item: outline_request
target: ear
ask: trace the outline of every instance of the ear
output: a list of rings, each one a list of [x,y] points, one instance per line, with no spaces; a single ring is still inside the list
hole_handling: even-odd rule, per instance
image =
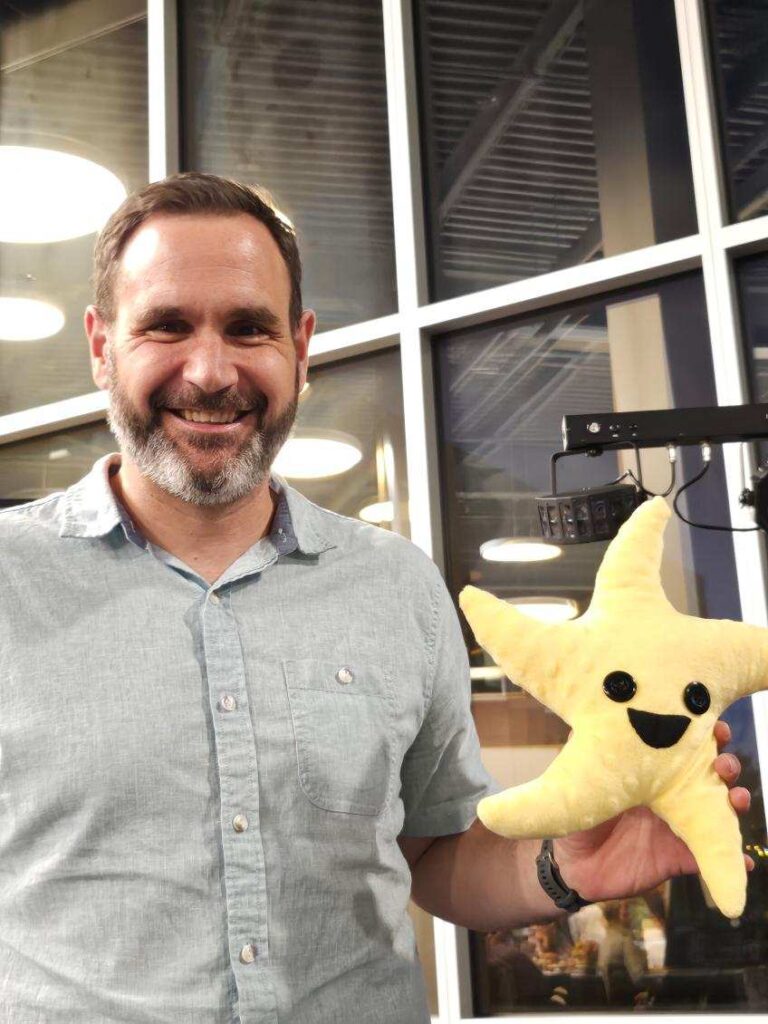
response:
[[[302,313],[299,325],[293,336],[299,374],[299,392],[303,387],[306,381],[308,368],[309,343],[314,333],[317,321],[315,311],[306,308]]]
[[[88,305],[85,311],[84,318],[84,326],[89,345],[92,376],[95,384],[101,390],[109,390],[109,376],[104,348],[108,343],[107,326],[97,308],[93,305]]]

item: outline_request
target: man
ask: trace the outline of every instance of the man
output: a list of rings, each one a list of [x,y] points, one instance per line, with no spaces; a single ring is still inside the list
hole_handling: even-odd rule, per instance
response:
[[[253,190],[211,175],[186,174],[151,185],[126,200],[101,233],[95,253],[95,302],[84,315],[95,384],[110,393],[109,424],[121,446],[68,490],[0,515],[0,549],[5,587],[0,609],[0,730],[3,782],[0,827],[0,1021],[291,1024],[415,1024],[429,1019],[407,908],[409,893],[427,910],[468,927],[491,930],[559,913],[535,878],[536,843],[502,841],[474,819],[477,800],[496,788],[482,767],[470,710],[467,659],[456,611],[436,567],[413,545],[394,534],[317,508],[269,469],[293,424],[316,317],[301,305],[299,257],[292,231]],[[596,829],[556,842],[564,879],[590,900],[639,891],[674,873],[696,870],[691,856],[658,819],[638,810]],[[719,773],[733,782],[739,767],[719,758]],[[734,788],[732,804],[743,811],[749,793]]]

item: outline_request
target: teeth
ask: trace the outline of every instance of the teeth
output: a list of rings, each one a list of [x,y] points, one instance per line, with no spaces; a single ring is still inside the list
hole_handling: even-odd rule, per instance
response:
[[[238,413],[207,413],[190,410],[176,410],[184,419],[196,422],[225,423],[232,423],[237,417]]]

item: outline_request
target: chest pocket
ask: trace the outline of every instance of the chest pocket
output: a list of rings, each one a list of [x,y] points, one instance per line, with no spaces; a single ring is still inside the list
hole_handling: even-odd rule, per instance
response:
[[[386,803],[394,774],[393,700],[391,680],[385,670],[351,662],[332,662],[313,659],[282,661],[295,739],[300,786],[310,802],[324,810],[369,815],[377,815]]]

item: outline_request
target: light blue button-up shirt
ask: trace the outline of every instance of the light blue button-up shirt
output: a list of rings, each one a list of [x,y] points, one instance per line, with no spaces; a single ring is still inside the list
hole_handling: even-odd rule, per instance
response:
[[[435,565],[413,544],[395,534],[317,507],[275,475],[270,482],[280,499],[270,532],[235,561],[212,586],[173,555],[147,543],[118,503],[108,481],[121,456],[112,452],[67,491],[0,513],[0,1020],[5,1024],[418,1024],[429,1019],[408,907],[411,874],[396,842],[398,835],[431,836],[467,830],[480,797],[499,789],[483,768],[471,713],[467,656],[454,606]]]

